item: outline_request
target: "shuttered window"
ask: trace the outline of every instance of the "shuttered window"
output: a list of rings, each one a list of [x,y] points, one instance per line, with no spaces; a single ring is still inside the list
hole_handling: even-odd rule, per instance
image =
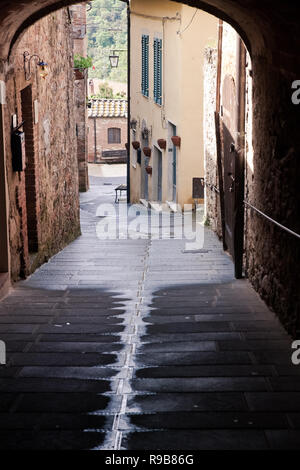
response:
[[[156,104],[162,105],[162,40],[155,37],[154,42],[154,100]]]
[[[149,97],[149,36],[147,35],[142,35],[142,66],[142,73],[141,90],[143,95],[147,97]]]
[[[121,129],[119,128],[108,128],[108,143],[111,144],[117,144],[121,143]]]

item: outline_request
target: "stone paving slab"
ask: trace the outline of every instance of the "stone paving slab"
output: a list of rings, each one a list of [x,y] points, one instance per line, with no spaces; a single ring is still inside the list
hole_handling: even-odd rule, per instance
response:
[[[168,430],[176,429],[180,430],[219,429],[282,429],[289,428],[289,424],[287,416],[283,413],[271,413],[239,412],[201,412],[194,411],[190,412],[164,412],[152,414],[131,414],[121,419],[120,428],[123,431],[131,431],[133,426],[137,430]]]
[[[210,449],[298,449],[300,445],[300,368],[291,364],[291,340],[274,315],[261,300],[246,280],[235,280],[232,263],[214,234],[204,227],[204,245],[194,252],[186,244],[186,239],[151,239],[146,229],[139,239],[100,240],[96,235],[96,210],[100,203],[114,201],[114,185],[123,182],[112,179],[93,178],[91,190],[81,196],[82,236],[56,255],[25,281],[18,283],[7,298],[0,303],[0,340],[7,342],[7,366],[0,366],[0,449],[157,449],[166,450]],[[177,228],[182,225],[181,214],[172,217]],[[121,233],[125,233],[125,221],[123,216],[119,221]],[[144,220],[151,213],[142,208]],[[164,236],[168,231],[168,226],[161,226]],[[160,228],[157,219],[154,227]]]
[[[124,385],[125,392],[129,393],[136,392],[147,392],[168,393],[171,389],[173,393],[181,392],[212,392],[255,391],[267,391],[269,387],[264,377],[225,377],[214,378],[216,377],[190,378],[185,377],[183,378],[176,377],[174,378],[163,378],[135,379],[129,382]]]
[[[264,376],[269,377],[277,375],[276,369],[271,366],[259,365],[227,365],[223,364],[219,365],[210,365],[206,364],[202,365],[167,366],[161,365],[158,367],[145,367],[134,371],[134,375],[137,377],[144,377],[163,378],[172,377],[176,378],[187,377],[246,377]]]
[[[5,430],[5,432],[0,432],[0,448],[7,450],[30,450],[34,449],[43,450],[85,450],[94,449],[96,450],[101,447],[107,438],[107,433],[104,431],[92,431],[72,430],[30,431],[14,430],[9,431]]]
[[[262,431],[235,430],[231,430],[179,431],[168,431],[163,432],[159,431],[155,432],[124,433],[123,449],[139,450],[143,449],[147,441],[147,448],[153,450],[182,450],[183,446],[185,450],[192,450],[196,449],[201,450],[265,450],[269,448],[267,441]]]

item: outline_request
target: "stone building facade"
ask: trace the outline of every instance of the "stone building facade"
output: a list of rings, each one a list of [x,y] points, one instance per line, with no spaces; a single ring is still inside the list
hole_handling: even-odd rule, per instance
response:
[[[193,192],[194,178],[204,177],[203,132],[203,79],[204,51],[207,43],[216,43],[217,35],[217,21],[215,17],[201,10],[195,10],[186,5],[167,0],[131,0],[131,119],[134,123],[131,127],[131,143],[139,144],[139,149],[130,145],[130,199],[132,203],[141,200],[144,204],[159,208],[161,203],[167,204],[173,209],[194,203]]]
[[[76,114],[75,112],[76,124],[77,152],[79,175],[79,190],[83,192],[87,191],[89,187],[88,170],[87,158],[88,152],[88,137],[87,114],[87,95],[88,71],[84,69],[83,73],[74,74],[75,84],[75,100]],[[85,57],[87,56],[87,7],[85,3],[81,4],[71,5],[70,10],[72,25],[73,53]]]
[[[291,272],[297,272],[296,266],[299,243],[295,237],[287,233],[258,213],[246,204],[241,204],[243,208],[243,273],[251,282],[260,295],[278,315],[288,331],[295,335],[299,332],[299,275],[291,276]],[[274,141],[273,158],[276,163],[272,171],[273,177],[263,182],[262,177],[266,172],[268,160],[255,158],[254,146],[257,142],[258,134],[253,132],[253,121],[258,119],[259,109],[253,105],[253,99],[258,93],[257,88],[253,89],[253,73],[250,55],[247,52],[244,71],[245,107],[243,118],[245,127],[243,148],[236,148],[238,153],[244,153],[244,187],[243,196],[244,200],[274,220],[289,228],[294,226],[293,217],[295,210],[286,203],[284,211],[279,195],[281,187],[285,185],[288,196],[289,190],[286,180],[275,177],[285,168],[285,174],[289,172],[292,156],[279,159],[274,157],[280,150],[276,145],[276,137],[269,136]],[[220,189],[217,162],[217,146],[214,113],[216,109],[218,56],[216,49],[207,49],[205,65],[205,92],[206,96],[205,111],[206,126],[205,133],[205,178],[207,183],[205,204],[206,220],[221,238],[223,234],[221,219],[220,194],[213,190],[213,187]],[[239,40],[238,34],[230,25],[223,23],[222,43],[220,61],[220,116],[227,116],[228,101],[232,100],[233,109],[236,105],[237,94],[228,92],[229,79],[234,91],[239,85],[237,47]],[[226,178],[235,176],[226,170],[225,155],[231,142],[236,143],[236,135],[232,134],[229,141],[221,127],[222,179],[224,184],[225,204],[228,193],[226,186]],[[240,180],[235,177],[232,188],[235,193]],[[267,203],[273,188],[273,201]],[[229,222],[225,215],[225,225]],[[231,121],[236,119],[233,113]]]
[[[127,141],[127,100],[111,99],[95,99],[90,101],[90,107],[88,111],[88,161],[91,163],[125,163],[127,160],[127,152],[124,145]]]
[[[3,121],[5,138],[6,167],[8,192],[9,234],[11,276],[13,280],[24,277],[80,234],[78,186],[78,168],[76,154],[76,131],[74,98],[73,53],[70,16],[68,9],[62,9],[45,17],[26,30],[19,42],[13,49],[3,80],[6,91]],[[12,128],[24,122],[20,130],[24,130],[25,138],[26,167],[22,172],[13,171],[11,139]],[[30,76],[25,77],[24,66],[24,52],[28,52],[27,58],[37,54],[30,61]],[[48,64],[48,74],[44,79],[40,74],[40,67],[36,64],[40,59]],[[29,61],[26,66],[29,75]]]

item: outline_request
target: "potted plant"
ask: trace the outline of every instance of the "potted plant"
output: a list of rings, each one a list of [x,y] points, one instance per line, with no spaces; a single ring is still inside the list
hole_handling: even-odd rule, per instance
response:
[[[166,149],[166,140],[164,139],[158,139],[157,142],[160,148],[162,149]]]
[[[136,141],[134,141],[133,140],[132,145],[135,150],[138,150],[140,147],[140,142]]]
[[[151,157],[151,148],[149,147],[144,147],[143,150],[145,156],[147,157]]]
[[[174,145],[174,146],[179,147],[180,147],[181,143],[181,137],[177,136],[172,136],[171,139]]]
[[[147,173],[147,174],[152,175],[152,167],[148,165],[148,167],[147,165],[145,169]]]
[[[75,54],[74,59],[74,71],[75,79],[77,80],[84,79],[85,77],[85,70],[92,66],[92,58],[88,56],[89,57],[85,57],[78,55],[80,54]]]

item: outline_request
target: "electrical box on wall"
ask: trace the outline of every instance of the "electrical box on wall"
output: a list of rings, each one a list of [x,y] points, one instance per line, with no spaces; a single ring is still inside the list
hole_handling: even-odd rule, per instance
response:
[[[15,130],[12,132],[11,139],[12,161],[13,172],[14,171],[18,172],[26,170],[25,169],[26,163],[25,156],[26,156],[25,149],[25,133],[19,130]]]

